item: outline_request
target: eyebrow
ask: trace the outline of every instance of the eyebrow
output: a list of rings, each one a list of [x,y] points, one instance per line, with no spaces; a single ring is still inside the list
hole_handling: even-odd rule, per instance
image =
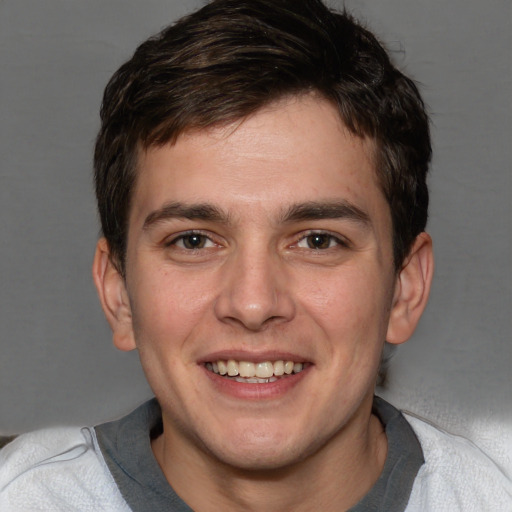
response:
[[[293,205],[285,211],[283,218],[283,222],[292,222],[327,219],[347,219],[367,226],[371,226],[371,220],[369,215],[363,210],[349,202],[344,200],[326,202],[322,201],[318,202],[314,201]]]
[[[313,201],[295,204],[286,209],[281,218],[281,222],[286,223],[315,220],[330,219],[348,219],[367,226],[371,225],[370,217],[366,212],[354,205],[344,200],[326,202],[322,201]],[[147,215],[143,224],[143,230],[147,230],[154,225],[172,219],[179,219],[200,220],[228,224],[230,220],[228,213],[210,204],[202,203],[189,205],[178,202],[171,202]]]
[[[163,207],[150,213],[145,219],[143,225],[143,230],[147,230],[152,226],[166,220],[179,218],[193,220],[202,220],[216,222],[229,223],[229,218],[228,214],[212,205],[204,203],[187,205],[179,202],[174,202],[163,205]]]

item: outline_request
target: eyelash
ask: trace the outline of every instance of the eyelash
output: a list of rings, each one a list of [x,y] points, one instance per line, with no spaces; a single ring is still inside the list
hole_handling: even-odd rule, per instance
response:
[[[348,248],[349,244],[345,238],[323,231],[309,231],[301,236],[293,246],[314,251],[324,251],[336,248],[330,244],[333,242],[338,246]],[[202,243],[208,243],[208,241],[215,245],[218,245],[210,236],[200,231],[191,230],[180,234],[169,241],[165,242],[165,247],[176,246],[181,241],[185,246],[185,240],[189,237],[194,237],[201,238]],[[306,244],[308,238],[317,236],[318,237],[325,237],[328,243],[328,247],[311,247],[308,243],[308,247],[300,247],[299,243],[306,241]],[[179,248],[186,251],[197,251],[205,248],[204,246],[198,247],[188,247],[184,246]]]
[[[206,243],[208,241],[215,245],[217,245],[212,239],[211,237],[200,231],[191,230],[180,234],[174,237],[170,240],[165,242],[165,247],[177,246],[180,241],[183,242],[189,237],[201,237],[202,241]],[[205,248],[203,247],[188,248],[186,247],[178,247],[181,249],[187,251],[196,251]]]
[[[323,231],[311,231],[304,234],[298,241],[294,246],[299,246],[300,242],[307,241],[308,238],[316,236],[319,237],[326,237],[329,243],[328,247],[323,248],[315,247],[308,247],[307,249],[314,251],[323,251],[336,248],[330,246],[333,241],[337,246],[346,248],[350,247],[348,241],[338,235]]]

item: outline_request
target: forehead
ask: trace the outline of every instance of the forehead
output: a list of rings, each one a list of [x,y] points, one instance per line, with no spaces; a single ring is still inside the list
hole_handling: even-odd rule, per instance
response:
[[[342,123],[336,109],[327,101],[311,96],[290,98],[274,103],[239,121],[223,126],[186,132],[173,144],[151,147],[139,154],[137,179],[132,204],[131,221],[139,221],[148,212],[170,202],[201,203],[214,203],[227,211],[250,207],[272,211],[283,210],[293,203],[323,200],[347,200],[359,206],[372,208],[383,200],[377,181],[374,162],[374,145],[372,141],[351,134]]]

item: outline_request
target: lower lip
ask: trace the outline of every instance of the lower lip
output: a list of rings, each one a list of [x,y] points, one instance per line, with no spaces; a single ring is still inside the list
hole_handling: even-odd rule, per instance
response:
[[[267,383],[245,383],[236,381],[219,375],[203,367],[205,373],[217,389],[221,392],[236,398],[248,400],[261,400],[279,398],[296,386],[305,378],[311,369],[312,365],[310,365],[298,373],[285,376],[277,379],[276,381]]]

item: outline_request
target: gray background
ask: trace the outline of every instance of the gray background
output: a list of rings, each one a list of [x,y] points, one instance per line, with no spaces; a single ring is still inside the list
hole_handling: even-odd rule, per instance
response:
[[[60,423],[95,423],[123,414],[150,395],[135,354],[115,351],[92,285],[90,269],[98,229],[91,184],[91,157],[103,87],[114,70],[131,55],[136,45],[176,17],[203,3],[198,1],[140,0],[0,0],[0,326],[0,433],[12,433]],[[414,339],[400,349],[392,364],[389,388],[383,393],[396,404],[427,417],[446,428],[472,437],[505,466],[511,467],[512,384],[511,301],[511,191],[511,54],[511,0],[436,0],[412,2],[408,0],[350,0],[345,3],[356,16],[366,21],[394,54],[396,63],[419,81],[432,117],[435,155],[431,177],[432,204],[429,228],[435,242],[437,268],[431,301]]]

